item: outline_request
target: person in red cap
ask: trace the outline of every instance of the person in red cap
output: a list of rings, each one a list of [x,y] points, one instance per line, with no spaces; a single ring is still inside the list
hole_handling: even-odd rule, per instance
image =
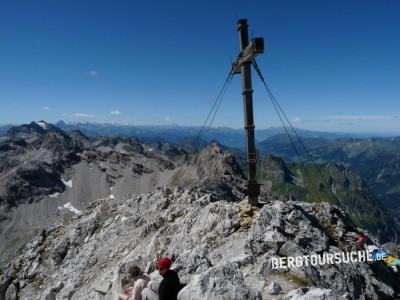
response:
[[[161,276],[163,276],[163,279],[160,284],[158,292],[159,296],[159,300],[177,300],[177,296],[181,288],[181,284],[178,275],[176,271],[170,269],[172,264],[171,258],[163,257],[157,261],[156,266]]]
[[[364,248],[364,247],[366,243],[366,239],[365,235],[361,232],[359,232],[356,237],[356,240],[360,247],[363,248]]]
[[[370,245],[374,245],[374,243],[362,232],[358,232],[358,234],[356,236],[357,247],[360,251],[361,250],[367,249],[367,246]]]

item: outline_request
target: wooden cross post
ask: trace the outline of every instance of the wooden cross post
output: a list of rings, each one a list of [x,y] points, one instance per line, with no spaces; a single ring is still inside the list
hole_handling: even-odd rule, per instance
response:
[[[260,186],[257,181],[256,176],[257,157],[256,152],[254,132],[255,124],[254,126],[253,108],[251,70],[251,62],[256,55],[264,52],[264,43],[263,38],[254,38],[249,45],[248,30],[247,19],[240,19],[238,22],[238,27],[240,46],[240,53],[237,60],[233,63],[233,69],[235,74],[242,73],[242,90],[244,106],[244,127],[246,131],[246,143],[248,167],[248,184],[247,186],[248,200],[251,205],[255,205],[259,204],[258,198],[260,194]]]

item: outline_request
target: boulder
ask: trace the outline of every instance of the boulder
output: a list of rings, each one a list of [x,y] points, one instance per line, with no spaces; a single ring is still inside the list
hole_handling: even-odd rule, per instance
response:
[[[7,290],[5,294],[5,300],[17,300],[18,295],[18,289],[16,285],[12,284],[7,288]]]
[[[189,284],[182,289],[178,296],[178,300],[188,300],[186,299],[197,300],[211,299],[220,300],[226,299],[247,300],[261,300],[262,296],[260,292],[253,289],[246,284],[243,277],[243,273],[233,264],[227,263],[214,267],[213,267],[199,275],[195,275]]]
[[[94,283],[92,287],[94,291],[95,291],[104,295],[108,292],[111,286],[111,283],[109,281],[99,280]]]
[[[268,287],[268,293],[272,295],[276,295],[280,293],[282,290],[281,286],[276,282],[274,281],[270,283]]]

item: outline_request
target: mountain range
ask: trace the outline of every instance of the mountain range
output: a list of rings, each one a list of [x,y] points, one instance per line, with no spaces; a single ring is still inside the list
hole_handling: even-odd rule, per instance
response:
[[[158,187],[173,184],[197,185],[212,184],[223,192],[226,181],[243,181],[244,175],[229,154],[221,152],[215,144],[203,150],[200,155],[196,156],[167,143],[144,143],[136,139],[110,136],[91,139],[78,130],[68,133],[51,124],[41,121],[10,128],[5,136],[0,138],[0,237],[2,241],[0,248],[1,262],[5,261],[39,229],[52,223],[56,215],[68,213],[82,209],[92,201],[104,197],[116,197],[131,193],[147,193]]]
[[[362,175],[340,163],[326,162],[323,156],[318,163],[301,163],[288,153],[284,159],[271,154],[273,150],[262,148],[258,163],[258,179],[262,185],[260,200],[265,203],[262,208],[250,206],[246,201],[246,154],[239,149],[228,147],[216,141],[194,144],[194,137],[187,137],[173,144],[151,137],[145,141],[133,137],[105,136],[90,137],[78,130],[65,131],[57,126],[41,121],[10,128],[0,140],[0,298],[18,296],[22,299],[56,297],[75,299],[115,299],[123,266],[131,262],[141,263],[155,277],[154,266],[148,263],[161,255],[172,255],[186,285],[179,299],[263,299],[311,299],[320,295],[328,299],[393,299],[399,295],[398,275],[382,264],[361,263],[337,267],[321,266],[281,271],[272,271],[269,257],[313,253],[354,250],[356,232],[363,231],[378,245],[396,252],[400,234],[400,223],[381,203]],[[347,146],[350,159],[375,157],[380,141],[369,151]],[[341,140],[310,139],[320,146]],[[392,140],[385,146],[395,150],[397,139]],[[284,155],[287,146],[283,141],[278,148]]]
[[[93,137],[104,136],[108,135],[139,138],[145,140],[160,140],[171,143],[176,143],[184,138],[197,136],[198,132],[200,131],[200,127],[196,126],[164,125],[150,126],[140,125],[136,126],[132,125],[122,125],[106,123],[66,123],[63,121],[59,121],[54,125],[66,131],[81,130],[86,136]],[[229,147],[234,147],[244,149],[245,134],[244,129],[236,129],[225,127],[212,128],[205,127],[202,132],[201,138],[207,142],[217,139],[220,143]],[[298,134],[305,137],[332,139],[344,137],[362,137],[362,134],[335,133],[314,131],[297,129]],[[285,132],[283,127],[272,127],[265,129],[256,129],[255,134],[256,140],[260,142],[268,138]]]

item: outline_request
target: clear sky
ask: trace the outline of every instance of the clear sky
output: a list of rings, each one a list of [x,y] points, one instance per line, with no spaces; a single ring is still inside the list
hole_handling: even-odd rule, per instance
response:
[[[136,124],[162,124],[199,125],[203,122],[230,68],[230,62],[238,55],[237,18],[248,18],[252,35],[265,37],[266,51],[257,60],[271,88],[295,126],[314,130],[362,132],[398,132],[400,123],[400,1],[354,1],[350,0],[326,1],[124,1],[62,1],[1,1],[0,8],[0,123],[19,123],[42,119],[52,122],[62,119],[66,121],[113,122]],[[243,126],[243,109],[240,77],[236,75],[224,99],[214,125],[238,128]],[[256,129],[280,125],[261,85],[253,72],[254,102]]]

